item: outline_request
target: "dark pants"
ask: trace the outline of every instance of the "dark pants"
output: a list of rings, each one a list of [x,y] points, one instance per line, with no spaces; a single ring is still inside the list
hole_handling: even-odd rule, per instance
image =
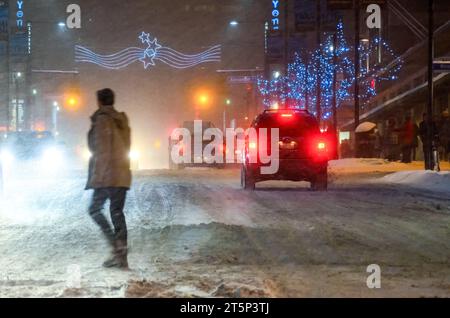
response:
[[[428,146],[429,145],[424,144],[423,146],[424,158],[426,167],[430,167],[432,170],[433,162],[434,160],[432,156],[432,152],[429,151]]]
[[[404,145],[402,148],[402,163],[411,163],[412,161],[412,146],[410,145]]]
[[[95,189],[89,210],[89,213],[93,219],[99,226],[109,242],[113,247],[115,241],[119,240],[125,243],[127,242],[127,227],[125,217],[123,210],[125,205],[127,190],[126,188],[103,188],[99,189]],[[114,231],[102,211],[105,204],[108,199],[110,200],[110,209],[111,219],[114,227]]]

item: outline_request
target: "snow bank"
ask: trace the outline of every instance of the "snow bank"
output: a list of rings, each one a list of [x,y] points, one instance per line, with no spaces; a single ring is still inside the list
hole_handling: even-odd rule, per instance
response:
[[[441,172],[439,173],[431,171],[403,171],[387,175],[380,180],[385,183],[397,184],[406,185],[412,187],[431,191],[442,192],[450,192],[450,172]]]
[[[343,159],[341,160],[331,161],[329,165],[331,171],[338,173],[359,173],[382,172],[387,172],[385,173],[401,171],[418,170],[423,169],[423,163],[416,162],[409,164],[405,164],[398,162],[390,162],[386,160],[382,159]]]
[[[333,161],[330,161],[329,166],[331,172],[344,174],[349,173],[392,173],[402,171],[417,171],[424,170],[424,163],[419,161],[413,162],[409,164],[405,164],[400,162],[390,162],[386,160],[382,159],[345,159]],[[441,169],[446,171],[450,170],[450,166],[449,163],[441,163]]]

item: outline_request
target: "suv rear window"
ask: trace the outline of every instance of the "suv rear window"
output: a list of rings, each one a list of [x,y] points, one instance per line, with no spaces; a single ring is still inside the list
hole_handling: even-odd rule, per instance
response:
[[[281,114],[272,114],[268,115],[266,114],[257,119],[254,125],[255,128],[269,128],[267,129],[275,128],[279,128],[280,132],[280,136],[303,136],[312,133],[319,133],[320,131],[317,121],[314,117],[296,114],[292,115],[292,117],[282,117]]]

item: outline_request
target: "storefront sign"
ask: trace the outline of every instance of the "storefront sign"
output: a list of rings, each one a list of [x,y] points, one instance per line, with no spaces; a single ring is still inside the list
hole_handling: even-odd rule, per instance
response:
[[[280,17],[281,13],[280,8],[280,4],[281,0],[271,0],[272,4],[272,14],[271,12],[272,21],[271,19],[272,25],[272,30],[279,30],[280,28]]]
[[[18,29],[22,29],[24,26],[24,0],[17,0],[16,3],[17,3],[16,20],[16,24],[18,28]]]

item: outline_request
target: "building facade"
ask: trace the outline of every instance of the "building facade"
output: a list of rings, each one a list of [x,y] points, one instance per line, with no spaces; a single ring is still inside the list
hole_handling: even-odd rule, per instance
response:
[[[5,1],[0,1],[0,130],[6,132],[28,129],[30,122],[30,112],[31,104],[29,91],[31,76],[30,62],[31,48],[31,31],[30,27],[26,22],[26,13],[24,9],[24,1]]]

